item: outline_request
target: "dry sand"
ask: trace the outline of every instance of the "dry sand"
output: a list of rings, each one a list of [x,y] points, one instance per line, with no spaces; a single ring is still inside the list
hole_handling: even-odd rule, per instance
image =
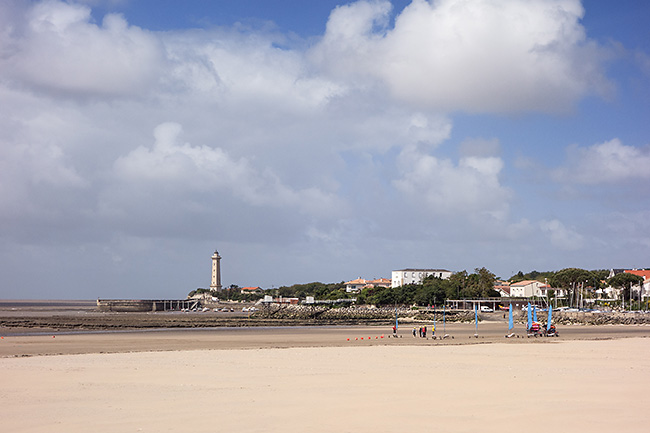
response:
[[[2,409],[2,431],[13,432],[226,432],[395,432],[399,431],[486,432],[525,430],[531,432],[645,432],[650,428],[646,418],[650,365],[650,341],[647,327],[565,327],[559,339],[504,339],[501,324],[480,325],[481,339],[470,338],[474,331],[473,325],[447,325],[456,338],[440,341],[413,339],[404,328],[402,338],[390,338],[378,328],[348,327],[232,329],[58,335],[5,336],[0,342],[0,402]]]

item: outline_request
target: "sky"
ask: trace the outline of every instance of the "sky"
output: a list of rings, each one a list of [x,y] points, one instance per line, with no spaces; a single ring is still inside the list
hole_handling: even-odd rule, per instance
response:
[[[156,0],[7,0],[0,3],[0,299],[182,298],[191,290],[210,285],[212,252],[220,252],[223,284],[269,288],[316,281],[329,282],[390,277],[392,269],[427,268],[467,271],[485,267],[501,278],[535,270],[634,268],[650,267],[650,1],[639,0],[414,0],[306,1],[290,0],[187,1]]]

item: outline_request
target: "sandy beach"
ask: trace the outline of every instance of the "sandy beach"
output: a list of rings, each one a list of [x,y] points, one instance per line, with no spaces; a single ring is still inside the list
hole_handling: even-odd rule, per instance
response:
[[[449,432],[508,431],[523,429],[534,432],[562,431],[619,432],[647,431],[646,412],[650,350],[649,327],[565,327],[560,338],[504,339],[502,324],[481,324],[479,338],[473,338],[473,324],[455,324],[447,327],[455,339],[437,340],[413,338],[408,328],[400,329],[401,338],[389,338],[390,330],[374,327],[320,327],[219,329],[11,336],[0,339],[0,403],[3,409],[3,430],[14,432],[142,432],[180,431],[203,432],[226,431],[255,432],[384,432],[429,430]]]

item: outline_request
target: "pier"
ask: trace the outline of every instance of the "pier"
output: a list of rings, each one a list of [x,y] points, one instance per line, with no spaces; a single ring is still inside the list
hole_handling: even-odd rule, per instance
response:
[[[145,312],[168,311],[178,311],[197,308],[200,306],[200,301],[195,299],[187,300],[188,299],[180,300],[169,299],[157,300],[139,300],[117,299],[97,299],[97,306],[98,310],[104,312]]]

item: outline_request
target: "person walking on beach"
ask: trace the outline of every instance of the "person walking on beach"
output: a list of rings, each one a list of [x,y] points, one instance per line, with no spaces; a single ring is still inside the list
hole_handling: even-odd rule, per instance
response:
[[[414,327],[412,332],[414,339],[416,336],[416,327]]]
[[[435,340],[435,325],[436,324],[432,325],[431,330],[432,339],[433,337]]]
[[[396,333],[397,329],[395,325],[394,324],[392,328],[393,330],[393,335],[396,336]]]
[[[423,338],[427,339],[426,338],[427,329],[425,325],[423,328],[423,336],[422,334]]]

